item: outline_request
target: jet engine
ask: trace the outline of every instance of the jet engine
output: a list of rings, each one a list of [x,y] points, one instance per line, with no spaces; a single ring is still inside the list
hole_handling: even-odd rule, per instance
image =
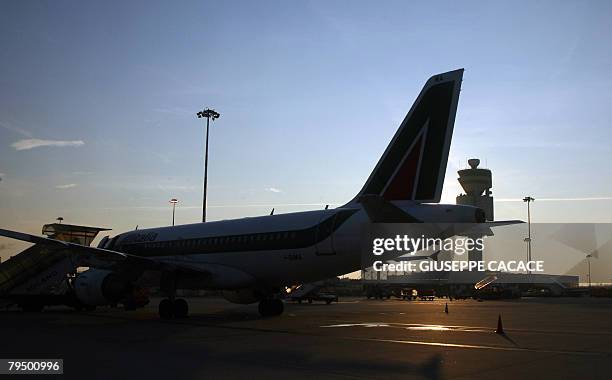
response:
[[[78,301],[85,305],[92,306],[107,305],[116,303],[126,296],[132,289],[132,284],[112,271],[97,269],[89,269],[79,274],[73,282],[73,287],[75,295]]]

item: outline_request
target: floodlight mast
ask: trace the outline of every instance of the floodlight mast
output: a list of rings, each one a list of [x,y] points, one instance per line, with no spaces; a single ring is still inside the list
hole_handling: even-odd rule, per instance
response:
[[[210,119],[215,120],[220,117],[220,114],[214,110],[209,108],[204,109],[206,110],[200,111],[196,114],[198,118],[206,118],[206,128],[205,147],[204,170],[203,193],[202,219],[202,222],[206,222],[206,216],[207,194],[207,177],[208,155],[209,127]]]
[[[178,203],[178,199],[174,198],[173,198],[168,202],[172,204],[172,226],[176,225],[175,224],[175,212],[176,204]]]
[[[589,295],[591,295],[591,269],[590,260],[593,255],[591,254],[589,254],[585,257],[587,258],[588,270],[588,283]]]
[[[527,203],[528,219],[528,237],[524,240],[527,242],[528,254],[528,259],[529,263],[532,259],[531,242],[532,239],[531,236],[531,229],[530,208],[530,203],[535,200],[532,196],[527,196],[523,198],[523,201]],[[531,274],[531,270],[527,273]]]

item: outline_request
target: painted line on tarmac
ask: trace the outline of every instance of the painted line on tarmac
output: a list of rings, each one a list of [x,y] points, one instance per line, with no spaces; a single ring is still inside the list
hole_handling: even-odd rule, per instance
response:
[[[594,356],[612,356],[612,353],[600,352],[578,351],[553,350],[545,349],[511,347],[484,345],[457,344],[455,343],[431,342],[416,341],[389,339],[368,338],[346,337],[344,339],[359,341],[403,344],[452,348],[475,349],[494,350],[503,351],[526,352],[545,353],[571,355]]]
[[[482,326],[447,325],[425,324],[414,324],[391,322],[357,322],[336,320],[340,323],[329,325],[322,325],[321,328],[335,328],[358,327],[383,327],[401,329],[420,331],[448,331],[471,332],[490,332],[495,330],[495,326],[488,327]],[[598,332],[562,330],[542,330],[520,329],[504,328],[505,331],[520,333],[549,334],[552,335],[593,335],[597,336],[604,335],[612,335],[612,332],[606,332],[602,331]]]
[[[378,327],[383,327],[408,330],[421,331],[450,331],[473,332],[490,332],[495,329],[482,327],[458,326],[437,325],[415,324],[390,323],[380,322],[367,322],[365,323],[347,323],[319,326],[322,328],[332,328],[355,327],[363,327],[367,328]]]

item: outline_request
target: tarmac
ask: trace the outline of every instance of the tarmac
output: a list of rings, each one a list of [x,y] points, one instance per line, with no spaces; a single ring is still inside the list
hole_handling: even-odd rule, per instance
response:
[[[367,300],[360,298],[341,298],[339,303],[286,304],[283,316],[263,319],[258,315],[256,305],[235,305],[218,298],[189,298],[190,318],[162,322],[157,315],[157,298],[144,309],[133,311],[105,308],[90,312],[79,312],[59,307],[47,309],[41,313],[26,313],[15,310],[0,311],[0,358],[63,358],[65,377],[84,379],[153,379],[278,378],[299,379],[327,378],[348,379],[355,378],[450,379],[494,378],[499,379],[540,378],[610,379],[612,374],[612,299],[578,298],[527,298],[503,301],[449,301],[443,298],[433,301]],[[505,334],[494,333],[500,314]]]

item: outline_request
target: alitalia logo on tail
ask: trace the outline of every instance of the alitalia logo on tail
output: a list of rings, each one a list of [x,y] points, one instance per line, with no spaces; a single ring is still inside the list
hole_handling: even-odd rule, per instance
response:
[[[440,201],[443,181],[448,157],[463,72],[461,69],[432,77],[425,85],[361,191],[353,201],[357,201],[362,195],[373,195],[380,196],[388,201],[407,200],[436,203]]]
[[[414,199],[418,184],[418,178],[420,166],[423,156],[423,147],[427,130],[428,121],[421,131],[390,178],[382,193],[383,198],[389,201],[393,200]]]

